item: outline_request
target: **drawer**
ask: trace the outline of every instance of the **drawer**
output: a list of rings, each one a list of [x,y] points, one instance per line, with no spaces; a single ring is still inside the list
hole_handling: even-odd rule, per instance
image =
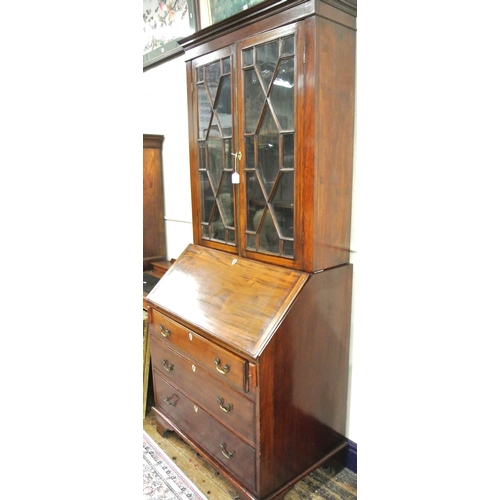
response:
[[[155,406],[184,432],[186,436],[234,475],[238,477],[249,489],[255,491],[256,487],[256,456],[255,449],[230,431],[182,393],[168,383],[161,375],[156,372],[154,377],[155,395]]]
[[[255,404],[241,393],[212,375],[204,368],[171,349],[152,336],[151,343],[152,363],[155,370],[161,373],[165,379],[188,395],[192,400],[197,402],[222,423],[251,441],[255,443]]]
[[[170,344],[179,350],[183,351],[218,377],[239,389],[246,391],[248,390],[247,378],[247,361],[227,350],[211,342],[186,328],[159,312],[153,309],[152,312],[152,321],[149,327],[151,335]]]

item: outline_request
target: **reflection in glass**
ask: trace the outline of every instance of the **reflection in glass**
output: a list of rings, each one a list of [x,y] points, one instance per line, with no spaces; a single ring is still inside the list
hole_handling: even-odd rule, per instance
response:
[[[282,41],[282,54],[283,56],[287,55],[291,55],[294,54],[294,38],[295,37],[292,36],[285,38]]]
[[[267,195],[269,196],[274,182],[279,171],[279,131],[267,105],[263,121],[258,133],[258,152],[257,167],[266,188]]]
[[[232,132],[231,113],[231,85],[230,76],[225,76],[221,78],[221,82],[219,94],[217,98],[216,111],[216,115],[218,118],[223,136],[230,136]]]
[[[205,69],[205,75],[206,83],[213,103],[214,102],[221,74],[220,63],[219,61],[213,63],[206,66]]]
[[[274,80],[270,96],[271,101],[282,130],[293,129],[294,111],[294,59],[288,59],[281,62]]]
[[[282,134],[283,144],[283,161],[282,159],[283,168],[288,169],[294,169],[294,133],[290,134]]]
[[[251,69],[244,72],[245,98],[245,132],[252,132],[256,129],[258,121],[259,120],[266,97],[265,93],[257,76],[255,69]]]
[[[200,189],[202,198],[201,211],[201,218],[202,222],[207,224],[209,223],[211,214],[215,200],[215,198],[213,195],[213,191],[210,184],[207,171],[200,171],[199,175]]]
[[[232,154],[233,138],[231,90],[231,61],[230,56],[197,68],[196,73],[198,81],[197,86],[199,156],[198,160],[201,204],[201,226],[202,238],[216,240],[234,245],[235,241],[233,186],[231,180],[233,168]]]
[[[277,39],[276,41],[256,47],[256,64],[265,86],[266,93],[273,76],[279,56],[279,42]]]
[[[294,95],[295,81],[295,36],[288,36],[271,42],[244,49],[242,56],[243,65],[244,107],[245,172],[246,176],[245,181],[247,218],[245,231],[247,248],[293,258],[294,254],[294,226],[295,112]]]

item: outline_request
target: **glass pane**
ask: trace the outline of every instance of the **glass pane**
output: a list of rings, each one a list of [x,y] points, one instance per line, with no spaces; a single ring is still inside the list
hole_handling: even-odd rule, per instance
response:
[[[262,45],[256,47],[256,65],[265,84],[266,94],[273,76],[279,56],[279,40],[274,40],[276,41]]]
[[[272,204],[273,203],[279,204],[285,206],[293,206],[294,186],[294,171],[287,171],[285,172],[281,172],[276,184],[276,188],[273,194]]]
[[[212,114],[212,110],[204,84],[197,84],[198,104],[198,128],[199,132],[198,137],[200,139],[205,139],[206,135],[209,125]]]
[[[293,238],[293,218],[294,214],[293,211],[293,207],[286,207],[277,205],[273,205],[273,208],[275,215],[276,220],[281,236],[286,237]]]
[[[226,229],[226,234],[227,236],[226,241],[234,244],[236,240],[235,239],[235,230],[233,229]]]
[[[205,142],[200,140],[199,145],[199,169],[206,169],[206,161],[205,146]]]
[[[283,168],[287,168],[294,169],[294,134],[283,134]]]
[[[290,130],[294,129],[294,59],[287,59],[280,62],[277,74],[273,82],[270,97],[273,108],[276,114],[282,130]]]
[[[245,66],[249,66],[253,65],[253,48],[251,48],[249,49],[243,50],[243,65]]]
[[[231,102],[231,81],[229,76],[223,76],[221,80],[220,90],[215,107],[215,109],[221,128],[223,136],[231,136],[232,134]]]
[[[215,99],[220,77],[221,75],[220,64],[219,60],[215,62],[210,64],[205,67],[205,71],[206,83],[213,103]]]
[[[202,82],[204,80],[203,73],[203,66],[201,66],[197,68],[196,72],[197,78],[197,82]]]
[[[232,140],[230,139],[226,139],[222,142],[224,142],[224,169],[233,170],[234,168],[234,160],[232,156],[231,157],[232,149]]]
[[[258,170],[264,183],[267,195],[269,195],[279,170],[279,133],[276,124],[267,105],[266,107],[264,119],[258,133]]]
[[[266,201],[264,196],[255,171],[246,172],[247,205],[247,229],[254,232],[257,228],[254,225],[254,217],[257,211],[265,207]]]
[[[225,239],[225,235],[224,226],[220,214],[218,207],[215,204],[214,208],[210,226],[210,238],[216,239],[224,241]]]
[[[245,162],[246,168],[255,168],[255,163],[254,142],[254,138],[253,136],[251,137],[246,137],[245,140]]]
[[[233,186],[231,180],[231,172],[224,172],[220,188],[218,194],[218,203],[224,224],[225,227],[234,227],[234,211],[233,190]]]
[[[275,253],[279,253],[279,237],[270,213],[269,210],[264,209],[257,212],[255,216],[255,220],[254,225],[257,221],[258,225],[257,235],[259,235],[258,244],[259,249]]]
[[[289,171],[287,172],[282,172],[276,182],[276,187],[273,193],[273,198],[271,202],[271,206],[275,215],[276,222],[281,236],[293,238],[294,212],[293,198],[294,194],[294,171]]]
[[[245,90],[244,88],[245,100],[245,132],[254,133],[257,126],[266,97],[256,73],[254,69],[244,71],[244,82]]]
[[[223,169],[222,158],[222,146],[221,141],[218,137],[212,138],[210,135],[207,141],[208,153],[208,164],[209,176],[212,182],[214,192],[216,192],[221,179]]]
[[[294,245],[293,241],[284,240],[283,243],[283,254],[286,256],[293,257],[294,255]]]
[[[215,199],[212,189],[209,182],[208,175],[206,171],[200,171],[199,176],[200,182],[201,204],[201,221],[207,223],[209,222],[210,217],[213,207]]]
[[[290,55],[294,53],[294,38],[295,37],[292,36],[285,38],[282,41],[282,55]]]
[[[247,234],[247,238],[246,243],[247,248],[252,249],[250,250],[255,250],[256,248],[255,239],[256,241],[255,235],[251,234]]]
[[[223,68],[223,74],[229,74],[231,71],[231,66],[230,57],[228,57],[222,60]]]

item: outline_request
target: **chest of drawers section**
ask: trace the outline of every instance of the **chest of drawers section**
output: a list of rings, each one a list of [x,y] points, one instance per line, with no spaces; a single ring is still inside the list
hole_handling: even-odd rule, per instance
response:
[[[155,398],[155,410],[160,412],[172,424],[179,429],[220,465],[240,480],[253,492],[256,488],[256,452],[255,448],[256,434],[255,395],[249,390],[248,373],[248,361],[181,325],[156,309],[150,309],[151,351]]]

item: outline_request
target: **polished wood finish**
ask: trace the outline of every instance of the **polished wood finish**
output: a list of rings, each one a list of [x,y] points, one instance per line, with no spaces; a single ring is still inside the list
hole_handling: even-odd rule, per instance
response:
[[[171,428],[223,474],[244,500],[280,500],[297,482],[323,464],[345,464],[347,448],[346,428],[349,344],[353,269],[349,263],[352,184],[356,0],[281,0],[265,2],[181,41],[186,53],[194,243],[188,246],[147,297],[155,397],[154,410],[160,434]],[[240,184],[228,182],[232,173],[231,158],[244,151],[238,167]],[[270,210],[275,234],[260,232],[267,223],[264,210]],[[253,114],[247,110],[260,101]]]
[[[166,260],[166,236],[164,216],[163,178],[162,165],[162,147],[164,136],[160,135],[143,134],[143,270],[151,269],[153,261]]]
[[[221,251],[208,251],[203,247],[196,245],[189,245],[149,296],[147,301],[152,305],[166,311],[168,316],[189,324],[188,328],[200,332],[203,337],[208,333],[211,341],[229,343],[234,350],[247,357],[256,357],[261,353],[276,328],[282,320],[287,310],[309,278],[309,274],[238,257]]]
[[[322,272],[311,274],[271,265],[196,245],[189,245],[147,298],[151,333],[151,348],[158,430],[173,428],[223,473],[245,499],[278,498],[310,471],[339,454],[345,453],[347,442],[345,434],[352,265],[345,265]],[[214,356],[226,352],[230,370],[225,374],[215,369]],[[243,372],[244,384],[236,384],[227,378],[234,366],[238,377]]]
[[[350,249],[354,127],[354,98],[356,19],[356,2],[337,0],[292,0],[272,3],[267,2],[229,20],[194,34],[181,42],[186,52],[188,86],[192,89],[188,104],[190,120],[190,154],[192,189],[194,243],[222,250],[265,262],[311,272],[349,263]],[[200,226],[201,217],[199,164],[196,69],[200,64],[231,55],[233,64],[232,77],[234,128],[233,151],[244,151],[243,125],[244,101],[236,97],[244,95],[241,59],[242,52],[246,47],[273,40],[289,32],[296,35],[295,78],[295,165],[294,228],[295,250],[293,259],[250,250],[245,243],[246,220],[245,175],[241,175],[241,183],[235,187],[237,241],[236,246],[202,238]],[[238,168],[243,174],[246,159],[244,154]]]

